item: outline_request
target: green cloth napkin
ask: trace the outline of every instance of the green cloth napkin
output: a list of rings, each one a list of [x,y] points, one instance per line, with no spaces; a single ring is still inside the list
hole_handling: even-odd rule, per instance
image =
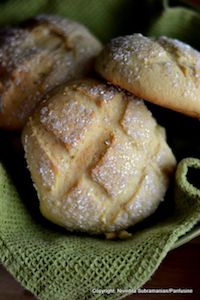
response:
[[[54,300],[119,299],[124,297],[135,289],[140,287],[150,278],[170,249],[181,243],[200,220],[200,188],[198,179],[200,175],[200,145],[198,138],[200,127],[200,122],[177,113],[148,104],[160,124],[167,128],[168,140],[179,162],[175,179],[175,186],[170,188],[165,200],[155,214],[140,224],[130,229],[133,234],[129,240],[121,241],[109,241],[101,237],[89,236],[85,234],[72,234],[48,222],[39,214],[38,203],[34,190],[30,187],[29,176],[25,173],[19,153],[9,150],[10,145],[6,145],[4,135],[0,133],[0,199],[0,261],[14,276],[23,286],[35,294],[40,300]],[[198,12],[181,6],[179,1],[173,1],[173,7],[165,1],[148,0],[144,1],[122,0],[39,0],[35,1],[31,0],[6,0],[0,2],[0,24],[4,25],[18,22],[39,13],[55,13],[69,17],[82,22],[104,42],[119,34],[129,34],[135,32],[140,32],[152,35],[158,35],[163,34],[182,39],[200,49],[200,39],[197,34],[200,27],[200,18]],[[190,156],[197,157],[183,159]]]
[[[56,228],[52,228],[45,223],[41,224],[33,217],[20,197],[2,165],[0,167],[0,209],[1,213],[0,222],[0,249],[1,261],[21,284],[43,300],[60,300],[104,299],[118,299],[128,294],[127,292],[118,292],[118,289],[135,289],[141,287],[151,276],[178,238],[190,230],[200,220],[200,190],[188,182],[187,178],[188,170],[200,169],[200,159],[184,159],[179,165],[176,174],[176,189],[175,206],[165,218],[161,221],[136,231],[130,240],[122,241],[108,241],[101,238],[84,235],[69,234]],[[102,294],[97,291],[103,291],[111,289],[111,294]]]

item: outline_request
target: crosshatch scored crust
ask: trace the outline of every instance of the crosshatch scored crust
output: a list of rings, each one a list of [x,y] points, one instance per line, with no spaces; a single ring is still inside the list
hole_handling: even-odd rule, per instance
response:
[[[23,132],[23,143],[29,168],[40,200],[40,206],[42,214],[52,221],[71,230],[86,231],[92,233],[110,232],[123,229],[138,222],[155,211],[159,203],[163,198],[168,186],[169,177],[175,166],[175,159],[165,140],[165,131],[156,122],[142,100],[101,82],[89,79],[73,82],[62,87],[40,106],[36,112],[30,119]]]
[[[200,53],[188,45],[178,40],[169,38],[162,36],[158,38],[152,38],[146,37],[140,34],[136,34],[128,36],[119,37],[112,40],[103,50],[97,59],[96,68],[97,72],[101,74],[105,79],[120,87],[125,89],[146,100],[173,110],[198,118],[200,117]]]

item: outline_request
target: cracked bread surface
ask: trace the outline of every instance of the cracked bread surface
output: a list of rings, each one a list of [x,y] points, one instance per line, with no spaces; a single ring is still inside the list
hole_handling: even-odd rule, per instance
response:
[[[150,37],[146,37],[141,34],[135,34],[129,36],[119,37],[112,40],[102,51],[97,59],[96,66],[97,72],[104,78],[114,84],[129,91],[142,98],[153,103],[182,113],[196,118],[200,118],[200,53],[188,45],[178,40],[163,36],[156,38]]]
[[[82,231],[96,234],[100,233],[120,231],[142,220],[154,212],[163,198],[168,187],[170,177],[174,170],[176,163],[174,155],[166,142],[165,131],[156,122],[142,100],[121,90],[97,80],[87,79],[69,83],[59,88],[50,98],[42,103],[25,127],[22,138],[27,162],[40,202],[40,208],[43,215],[48,219],[72,231]]]
[[[101,43],[82,25],[78,23],[62,17],[46,15],[41,15],[33,18],[22,24],[17,27],[5,28],[0,30],[0,40],[1,44],[0,49],[0,128],[14,130],[21,130],[31,114],[44,95],[52,89],[61,84],[67,81],[85,76],[93,70],[94,59],[102,48]]]

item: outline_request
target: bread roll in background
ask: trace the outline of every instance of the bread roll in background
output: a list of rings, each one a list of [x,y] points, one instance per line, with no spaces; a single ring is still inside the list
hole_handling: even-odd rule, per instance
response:
[[[102,48],[101,44],[83,25],[67,19],[55,16],[40,15],[17,27],[1,29],[0,32],[0,128],[12,130],[21,130],[25,124],[29,116],[45,94],[55,87],[64,82],[71,79],[79,78],[90,73],[93,67],[94,59]]]
[[[175,168],[176,162],[171,150],[166,142],[165,130],[157,124],[151,113],[146,107],[141,99],[117,89],[113,86],[94,80],[85,79],[73,82],[63,86],[53,93],[48,101],[44,101],[29,120],[23,131],[22,137],[26,160],[40,201],[40,210],[45,217],[53,222],[66,228],[71,231],[81,231],[95,234],[122,230],[142,220],[154,212],[163,198],[168,187],[169,179]]]
[[[118,37],[112,40],[103,50],[99,56],[96,63],[96,70],[101,76],[112,83],[133,93],[139,97],[159,105],[182,113],[193,117],[200,118],[200,53],[188,45],[178,40],[162,36],[157,38],[150,37],[146,37],[140,34],[135,34],[128,36]]]

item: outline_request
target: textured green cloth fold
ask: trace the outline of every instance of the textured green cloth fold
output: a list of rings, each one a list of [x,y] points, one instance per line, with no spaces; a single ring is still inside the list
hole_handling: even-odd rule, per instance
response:
[[[1,151],[4,145],[3,139],[0,134],[0,189],[0,260],[22,285],[31,291],[41,300],[56,300],[119,299],[127,295],[118,293],[116,289],[134,289],[142,286],[151,276],[167,253],[200,221],[200,195],[199,184],[196,180],[200,173],[200,160],[193,158],[183,159],[178,166],[175,181],[175,194],[172,188],[156,214],[141,224],[130,229],[133,233],[132,238],[125,241],[108,241],[101,237],[96,237],[80,234],[72,234],[44,220],[38,213],[38,207],[32,207],[32,201],[36,201],[32,192],[23,194],[23,185],[13,184],[8,171],[13,169],[20,182],[18,166],[13,161],[13,156],[8,153],[7,162]],[[36,0],[6,0],[0,2],[0,24],[3,25],[18,22],[39,13],[55,13],[69,17],[82,22],[103,41],[120,34],[127,34],[135,32],[142,32],[151,35],[158,35],[163,34],[181,39],[199,48],[200,44],[199,32],[200,20],[198,12],[180,6],[181,1],[174,1],[178,6],[168,7],[166,1],[148,0],[144,1],[122,0]],[[167,128],[169,142],[179,162],[184,157],[191,156],[200,157],[200,145],[198,138],[200,127],[199,122],[172,112],[151,105],[151,108],[159,123]],[[115,290],[110,295],[97,293],[99,289],[105,290],[110,288]]]
[[[85,25],[104,42],[115,36],[122,34],[131,34],[134,32],[141,32],[145,34],[159,35],[163,34],[178,38],[195,45],[200,46],[200,40],[198,37],[199,33],[200,19],[199,15],[196,11],[180,6],[183,1],[173,0],[171,1],[163,0],[81,0],[4,0],[0,2],[0,26],[14,24],[41,13],[57,14],[68,17],[81,22]],[[172,7],[166,5],[167,2],[177,5]]]
[[[20,198],[15,188],[12,184],[4,168],[0,165],[0,209],[1,213],[0,222],[0,252],[2,262],[15,277],[27,288],[40,298],[44,300],[89,299],[106,299],[107,295],[93,293],[93,289],[127,289],[141,287],[151,276],[167,253],[177,240],[181,236],[190,230],[200,219],[200,191],[187,180],[188,169],[200,169],[200,159],[184,159],[179,165],[176,174],[176,188],[175,207],[169,211],[169,215],[164,217],[162,221],[156,222],[150,226],[145,226],[134,233],[131,239],[124,241],[107,241],[102,238],[92,237],[73,234],[50,228],[46,224],[41,224],[33,218]],[[111,293],[108,299],[118,299],[127,294]]]

